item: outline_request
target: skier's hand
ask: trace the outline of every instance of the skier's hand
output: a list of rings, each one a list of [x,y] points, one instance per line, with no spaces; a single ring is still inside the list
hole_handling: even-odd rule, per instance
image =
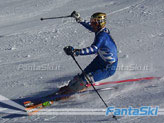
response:
[[[68,46],[64,48],[65,53],[68,55],[78,56],[79,54],[80,49],[79,51],[79,49],[75,49],[71,46]]]
[[[81,22],[82,20],[81,16],[80,18],[80,13],[79,13],[75,11],[74,10],[71,14],[71,17],[75,18],[77,22]]]
[[[71,46],[66,46],[64,49],[65,53],[68,55],[73,55],[74,48]]]

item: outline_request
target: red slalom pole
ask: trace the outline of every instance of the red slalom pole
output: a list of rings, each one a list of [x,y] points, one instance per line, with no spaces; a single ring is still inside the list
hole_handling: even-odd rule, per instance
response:
[[[99,83],[93,83],[94,86],[98,86],[102,85],[113,84],[122,83],[131,82],[135,82],[139,81],[148,80],[160,79],[162,77],[142,77],[144,78],[131,79],[116,81],[105,82]],[[90,87],[91,85],[92,84],[88,84],[87,87]]]

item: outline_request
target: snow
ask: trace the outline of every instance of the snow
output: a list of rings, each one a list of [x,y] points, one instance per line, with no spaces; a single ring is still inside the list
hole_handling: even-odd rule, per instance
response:
[[[95,12],[101,11],[108,14],[108,21],[107,26],[111,31],[111,35],[115,40],[118,47],[119,59],[119,69],[115,75],[103,81],[109,81],[151,76],[164,77],[164,67],[163,63],[164,57],[163,53],[164,41],[164,0],[94,0],[90,1],[86,0],[31,0],[0,0],[0,83],[0,94],[19,103],[30,98],[34,98],[45,95],[52,92],[57,88],[68,83],[69,80],[80,71],[76,65],[70,57],[65,55],[62,49],[65,46],[71,45],[77,48],[82,48],[91,44],[93,40],[94,35],[70,18],[53,20],[42,21],[38,20],[42,17],[48,17],[68,15],[74,10],[80,12],[82,17],[89,20],[89,17]],[[108,85],[109,87],[114,86],[119,88],[115,90],[101,92],[101,94],[109,106],[124,107],[132,106],[134,107],[138,107],[146,105],[151,106],[160,106],[160,108],[164,108],[164,78],[156,80],[132,83],[126,83],[114,85]],[[0,114],[0,123],[16,122],[74,122],[78,123],[83,122],[89,122],[93,123],[98,122],[109,122],[116,123],[111,117],[101,116],[29,116],[31,117],[15,115]],[[103,104],[95,93],[81,97],[76,94],[76,98],[71,101],[63,103],[58,103],[51,108],[104,108]],[[164,119],[162,115],[155,117],[122,117],[116,122],[125,123],[163,123]],[[78,62],[85,68],[95,56],[91,56],[77,57]],[[126,69],[121,69],[121,66],[126,67]],[[135,69],[131,70],[130,68],[135,66]]]

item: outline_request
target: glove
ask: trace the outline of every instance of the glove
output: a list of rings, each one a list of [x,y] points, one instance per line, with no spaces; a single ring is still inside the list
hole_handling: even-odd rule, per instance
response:
[[[73,55],[74,48],[72,46],[68,46],[64,48],[64,50],[67,55]]]
[[[79,13],[75,11],[74,10],[71,14],[71,17],[75,18],[77,22],[81,22],[82,20],[81,16],[80,18],[80,13]]]
[[[68,46],[64,48],[65,53],[68,55],[78,56],[80,51],[80,49],[75,49],[71,46]]]

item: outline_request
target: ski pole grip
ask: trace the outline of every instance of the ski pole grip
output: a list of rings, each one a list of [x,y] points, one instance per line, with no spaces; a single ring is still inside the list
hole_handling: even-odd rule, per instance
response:
[[[71,55],[72,57],[74,49],[72,46],[68,46],[64,48],[64,50],[67,55]]]

